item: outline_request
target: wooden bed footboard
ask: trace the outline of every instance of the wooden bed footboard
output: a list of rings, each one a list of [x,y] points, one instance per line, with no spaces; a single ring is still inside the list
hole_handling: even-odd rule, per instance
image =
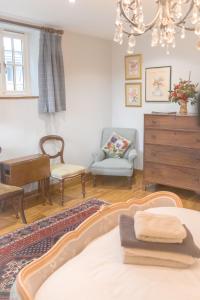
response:
[[[23,268],[19,273],[16,280],[15,295],[15,299],[24,300],[33,300],[38,290],[48,277],[65,263],[79,253],[93,240],[109,231],[118,225],[119,216],[124,213],[133,216],[137,210],[144,210],[153,207],[182,207],[181,199],[173,193],[167,192],[156,192],[139,200],[131,199],[128,202],[118,203],[108,206],[103,206],[101,210],[96,213],[83,222],[78,228],[71,232],[66,234],[44,255]]]

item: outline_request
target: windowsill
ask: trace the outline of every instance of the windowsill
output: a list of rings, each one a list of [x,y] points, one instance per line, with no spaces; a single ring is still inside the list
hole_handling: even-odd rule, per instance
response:
[[[22,99],[20,100],[27,99],[37,99],[40,97],[38,96],[31,96],[27,95],[27,96],[25,95],[21,95],[23,96],[0,96],[0,100],[18,100]]]

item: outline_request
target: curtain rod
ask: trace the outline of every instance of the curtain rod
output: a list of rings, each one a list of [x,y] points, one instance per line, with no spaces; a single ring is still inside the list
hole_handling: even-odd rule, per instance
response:
[[[0,17],[0,22],[5,23],[6,23],[19,26],[31,28],[38,30],[44,30],[52,33],[56,33],[61,35],[65,32],[62,30],[60,30],[48,27],[36,25],[35,24],[31,24],[17,21],[6,19]]]

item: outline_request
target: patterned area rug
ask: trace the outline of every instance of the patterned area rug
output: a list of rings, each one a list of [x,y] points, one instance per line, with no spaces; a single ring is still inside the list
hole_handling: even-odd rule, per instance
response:
[[[62,236],[66,233],[72,231],[90,216],[99,210],[102,205],[107,205],[108,203],[96,199],[92,199],[78,206],[50,217],[45,218],[41,220],[28,225],[24,228],[0,237],[0,300],[8,300],[10,291],[11,288],[19,271],[26,265],[36,258],[38,258],[48,251],[58,240]]]

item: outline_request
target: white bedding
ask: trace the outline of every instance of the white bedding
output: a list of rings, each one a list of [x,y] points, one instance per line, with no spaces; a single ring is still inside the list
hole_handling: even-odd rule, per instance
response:
[[[180,300],[200,300],[200,262],[189,269],[174,269],[159,267],[128,265],[122,264],[122,254],[120,245],[119,230],[117,226],[115,229],[93,241],[78,255],[72,259],[51,275],[40,288],[36,295],[35,300],[117,300]],[[193,234],[196,243],[200,248],[200,212],[174,207],[163,208],[157,208],[149,209],[149,211],[174,215],[178,216]]]

